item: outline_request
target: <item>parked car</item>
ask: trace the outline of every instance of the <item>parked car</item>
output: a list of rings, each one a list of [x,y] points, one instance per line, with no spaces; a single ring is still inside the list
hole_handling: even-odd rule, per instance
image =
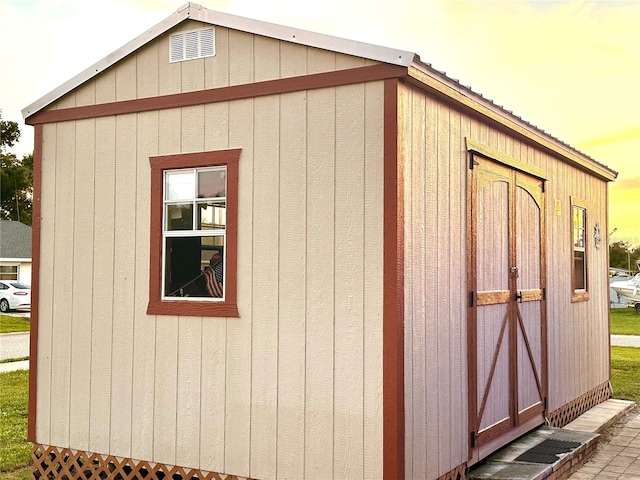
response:
[[[5,313],[10,310],[19,309],[30,309],[31,291],[30,286],[18,282],[6,281],[0,281],[0,312]]]

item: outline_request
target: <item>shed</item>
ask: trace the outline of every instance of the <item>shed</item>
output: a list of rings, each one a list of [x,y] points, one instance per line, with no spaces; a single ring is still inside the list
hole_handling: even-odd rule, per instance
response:
[[[464,478],[467,468],[518,436],[545,423],[559,427],[609,396],[607,184],[617,176],[613,171],[422,62],[416,54],[236,17],[188,3],[173,15],[23,110],[26,123],[35,126],[34,181],[34,261],[29,432],[36,473],[59,469],[75,479],[89,471],[123,477],[302,479],[352,478]]]
[[[20,222],[8,220],[0,220],[0,280],[4,280],[15,281],[30,285],[31,281],[32,265],[32,255],[31,251],[32,233],[31,227]]]

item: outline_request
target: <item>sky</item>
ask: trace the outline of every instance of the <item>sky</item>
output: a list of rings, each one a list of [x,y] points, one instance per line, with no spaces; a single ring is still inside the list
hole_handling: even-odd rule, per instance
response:
[[[616,230],[609,240],[640,245],[640,0],[247,0],[198,0],[201,5],[211,9],[260,20],[415,52],[427,63],[563,141],[619,172],[618,179],[609,186],[609,232]],[[0,107],[3,119],[19,122],[23,140],[11,150],[19,156],[33,151],[33,128],[23,123],[22,109],[178,10],[187,0],[0,0]]]

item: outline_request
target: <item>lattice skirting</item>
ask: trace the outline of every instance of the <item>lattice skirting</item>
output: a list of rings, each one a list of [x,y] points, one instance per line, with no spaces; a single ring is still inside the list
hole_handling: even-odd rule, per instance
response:
[[[606,382],[550,413],[548,417],[548,425],[555,427],[563,427],[588,410],[611,397],[611,388],[609,382]]]
[[[442,476],[437,479],[439,480],[466,480],[466,472],[467,468],[466,464],[464,464],[459,466]]]
[[[35,444],[32,449],[32,479],[63,480],[144,480],[164,479],[171,480],[252,480],[246,478],[167,465],[110,456],[104,456],[99,454]]]

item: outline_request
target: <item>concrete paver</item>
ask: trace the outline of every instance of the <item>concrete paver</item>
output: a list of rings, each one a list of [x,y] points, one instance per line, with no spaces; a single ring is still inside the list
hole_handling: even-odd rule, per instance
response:
[[[602,434],[605,439],[600,442],[596,454],[569,478],[573,480],[614,479],[640,480],[640,411],[636,408]]]

